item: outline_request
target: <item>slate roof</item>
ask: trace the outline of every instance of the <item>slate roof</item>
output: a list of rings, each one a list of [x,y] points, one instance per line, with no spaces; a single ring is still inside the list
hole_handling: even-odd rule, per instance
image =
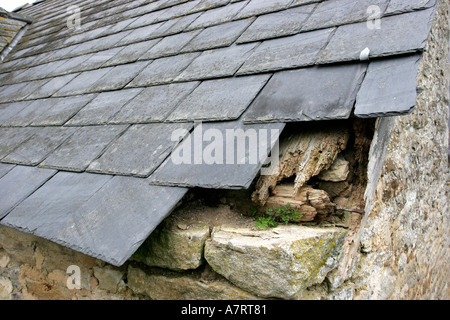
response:
[[[170,155],[192,140],[173,141],[170,134],[179,129],[186,129],[193,137],[201,120],[203,128],[213,128],[225,133],[226,129],[277,129],[279,134],[288,122],[347,119],[353,116],[364,118],[398,115],[410,113],[417,97],[417,67],[426,44],[437,4],[436,0],[158,0],[73,0],[46,0],[18,11],[35,18],[0,68],[0,223],[42,237],[116,265],[122,265],[192,187],[233,189],[248,188],[257,175],[265,159],[255,164],[175,165],[169,161]],[[67,27],[68,5],[81,8],[81,29],[73,30]],[[376,28],[371,18],[374,12],[380,15],[380,28]],[[277,138],[276,133],[267,144],[269,150]],[[361,53],[367,47],[371,51],[367,59]]]

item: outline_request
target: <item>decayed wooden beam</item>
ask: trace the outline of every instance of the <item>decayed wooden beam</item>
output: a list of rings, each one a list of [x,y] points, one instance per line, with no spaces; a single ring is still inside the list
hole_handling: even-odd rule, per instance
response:
[[[350,129],[346,123],[342,124],[334,124],[324,129],[316,128],[312,130],[295,132],[285,139],[280,142],[280,157],[278,171],[272,175],[261,176],[256,184],[256,189],[252,196],[252,201],[261,206],[265,204],[270,195],[271,191],[284,179],[296,176],[293,191],[293,195],[297,194],[302,186],[312,177],[317,175],[323,170],[329,168],[336,159],[339,153],[346,148],[350,135]]]
[[[274,188],[273,195],[268,198],[265,204],[261,209],[264,211],[269,209],[285,207],[288,203],[291,208],[301,213],[301,217],[298,219],[290,221],[295,222],[319,220],[323,219],[334,213],[336,204],[332,203],[328,195],[324,190],[314,189],[311,187],[303,187],[293,196],[294,184],[290,184],[286,185],[279,185]]]

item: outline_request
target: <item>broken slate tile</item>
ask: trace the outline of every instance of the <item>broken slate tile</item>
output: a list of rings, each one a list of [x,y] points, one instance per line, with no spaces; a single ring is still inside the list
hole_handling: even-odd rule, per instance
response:
[[[0,128],[0,159],[4,158],[32,136],[35,132],[35,128]]]
[[[118,112],[110,122],[111,123],[145,123],[163,121],[178,104],[183,99],[197,87],[199,82],[188,82],[186,83],[176,83],[167,85],[153,86],[144,89],[124,107]]]
[[[142,56],[141,60],[154,59],[171,55],[178,54],[183,47],[187,44],[196,36],[200,33],[200,30],[195,30],[197,31],[186,32],[173,35],[165,37],[154,46],[146,53]]]
[[[172,186],[196,187],[216,189],[245,189],[249,187],[265,162],[272,160],[267,156],[275,145],[285,125],[282,123],[250,125],[246,125],[239,121],[215,122],[197,125],[192,133],[180,143],[170,156],[149,178],[151,184]]]
[[[357,96],[355,110],[355,115],[362,118],[373,117],[395,116],[410,113],[413,109],[416,103],[417,97],[417,81],[416,81],[418,65],[421,57],[416,55],[407,57],[391,58],[387,60],[374,61],[370,63],[365,77]]]
[[[56,175],[41,188],[14,210],[2,224],[24,231],[29,232],[75,250],[102,260],[117,266],[122,265],[138,248],[149,235],[174,208],[186,193],[188,189],[151,186],[143,179],[124,177],[114,177],[84,173],[78,174],[61,172]]]
[[[246,44],[244,45],[235,46],[224,48],[216,49],[205,51],[188,66],[175,80],[178,81],[186,81],[222,77],[233,76],[245,61],[252,53],[257,44]]]
[[[56,173],[56,171],[52,170],[38,168],[25,166],[16,166],[0,178],[0,220],[5,217],[8,213],[24,200],[42,185]]]
[[[195,51],[199,51],[211,49],[221,47],[230,46],[242,33],[251,23],[254,20],[250,19],[243,20],[234,21],[215,26],[209,27],[205,29],[182,49],[183,52]]]
[[[306,22],[302,30],[306,31],[327,28],[354,22],[366,21],[373,14],[367,9],[371,6],[376,6],[380,11],[380,16],[385,10],[389,1],[390,0],[360,0],[356,1],[352,0],[328,0],[320,3]]]
[[[327,29],[297,34],[297,35],[264,41],[246,61],[236,74],[240,75],[243,74],[248,74],[278,70],[283,69],[308,66],[315,64],[321,50],[326,44],[334,29]]]
[[[100,156],[109,144],[119,136],[127,127],[125,126],[87,126],[79,129],[76,135],[73,135],[68,139],[57,149],[46,158],[41,164],[41,166],[58,169],[72,171],[80,172],[85,170],[93,160]]]
[[[355,64],[351,65],[337,65],[322,67],[313,67],[290,71],[283,71],[275,74],[264,88],[245,113],[243,117],[245,123],[274,122],[304,121],[346,119],[350,116],[355,100],[366,70],[366,64]]]
[[[101,157],[92,162],[87,171],[92,172],[112,174],[129,175],[144,177],[149,176],[164,160],[170,153],[178,141],[172,141],[172,135],[175,130],[190,130],[194,124],[188,123],[179,124],[157,123],[150,124],[140,124],[132,126],[103,153]]]
[[[42,162],[46,156],[56,149],[60,145],[77,130],[75,128],[57,127],[45,127],[43,128],[36,129],[36,133],[29,139],[18,147],[11,153],[1,160],[5,162],[11,163],[35,166]]]
[[[329,63],[356,60],[359,60],[361,52],[367,47],[370,51],[369,57],[379,57],[397,54],[414,52],[423,50],[426,45],[434,14],[434,8],[419,11],[393,16],[385,17],[380,20],[381,29],[372,28],[368,28],[367,22],[340,26],[338,28],[328,44],[321,54],[318,63]]]
[[[270,75],[259,75],[255,76],[231,78],[206,81],[203,82],[184,100],[180,104],[167,119],[169,121],[192,121],[196,120],[207,121],[230,120],[237,119],[246,109],[269,79]]]
[[[76,115],[67,122],[66,125],[94,125],[107,124],[112,117],[126,104],[138,94],[143,89],[128,89],[126,90],[108,92],[103,92],[99,94],[76,114]]]
[[[126,87],[134,87],[154,85],[168,83],[174,80],[194,59],[200,55],[200,53],[188,53],[164,58],[156,59],[150,64],[134,79]]]
[[[299,33],[305,21],[309,16],[316,5],[309,5],[307,6],[301,6],[278,12],[263,15],[258,17],[242,35],[238,38],[237,43],[244,43],[290,35]]]

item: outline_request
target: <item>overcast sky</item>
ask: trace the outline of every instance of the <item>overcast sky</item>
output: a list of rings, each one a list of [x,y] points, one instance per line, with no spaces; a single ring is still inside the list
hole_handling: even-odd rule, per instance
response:
[[[10,11],[26,3],[31,3],[35,1],[36,0],[0,0],[0,6],[8,11]]]

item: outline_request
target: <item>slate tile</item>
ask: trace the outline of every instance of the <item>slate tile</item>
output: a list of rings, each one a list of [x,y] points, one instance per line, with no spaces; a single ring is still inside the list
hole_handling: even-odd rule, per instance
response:
[[[29,196],[56,173],[57,171],[24,166],[16,166],[12,169],[0,179],[0,220],[5,217],[8,213]]]
[[[191,121],[195,120],[208,121],[231,120],[237,119],[242,114],[269,79],[270,75],[258,75],[256,76],[231,78],[205,81],[203,82],[184,100],[180,104],[170,115],[167,119],[169,121]]]
[[[0,125],[2,126],[9,125],[9,119],[16,116],[19,113],[30,105],[33,101],[22,101],[18,102],[6,103],[0,104]]]
[[[15,167],[15,165],[11,164],[4,163],[0,163],[0,179]]]
[[[64,60],[66,62],[57,68],[52,71],[49,75],[50,76],[62,75],[66,75],[70,73],[74,73],[77,70],[85,69],[83,67],[83,63],[93,56],[93,54],[85,54],[87,55],[82,55]]]
[[[121,110],[121,108],[137,95],[143,89],[128,89],[109,92],[103,92],[99,94],[85,106],[72,118],[65,125],[94,125],[107,124],[114,115]]]
[[[330,36],[334,29],[321,30],[298,34],[293,36],[264,41],[246,61],[237,73],[238,75],[264,72],[290,68],[302,67],[315,64],[321,50],[327,43]]]
[[[3,220],[2,224],[24,231],[29,232],[75,250],[102,260],[117,266],[121,265],[129,258],[156,227],[172,210],[186,193],[188,189],[151,186],[143,179],[124,177],[114,177],[84,173],[79,174],[60,172],[30,197],[19,205],[7,218]]]
[[[125,17],[122,17],[122,19],[112,24],[113,25],[110,24],[108,29],[104,31],[101,35],[109,35],[114,34],[121,31],[126,30],[127,30],[132,23],[138,19],[139,18],[134,17],[126,19],[123,19]]]
[[[291,0],[251,0],[234,18],[237,19],[246,18],[255,15],[260,15],[266,13],[277,11],[284,9],[293,1]]]
[[[366,70],[366,64],[357,64],[348,65],[337,65],[322,67],[313,67],[290,71],[283,71],[275,74],[243,115],[243,119],[247,123],[274,122],[306,121],[323,120],[346,119],[350,116],[355,100]]]
[[[309,16],[316,5],[309,5],[307,6],[301,6],[282,11],[259,16],[243,34],[238,38],[237,43],[244,43],[290,35],[292,35],[300,32],[304,22]]]
[[[48,103],[48,107],[43,108],[39,108],[39,101],[43,100],[36,100],[38,108],[33,116],[28,118],[32,119],[31,126],[48,126],[63,125],[88,103],[93,99],[94,99],[95,95],[91,94],[86,94],[88,95],[75,96],[63,98],[52,98]]]
[[[127,45],[133,43],[140,42],[148,40],[155,38],[155,36],[153,36],[153,32],[163,25],[164,21],[160,23],[154,24],[143,27],[142,27],[135,29],[129,30],[129,34],[125,37],[123,37],[120,41],[116,43],[116,46],[122,46]]]
[[[10,214],[1,221],[1,224],[8,226],[52,240],[50,236],[60,232],[61,227],[76,210],[99,190],[113,177],[103,175],[81,174],[66,172],[59,172],[49,180],[35,192],[29,196],[16,207],[12,210]],[[28,168],[53,173],[53,170],[44,169]]]
[[[187,14],[191,13],[191,10],[195,8],[200,2],[200,0],[194,0],[192,1],[188,1],[184,3],[174,6],[162,11],[162,13],[157,17],[157,21],[164,21],[187,15]]]
[[[151,48],[161,40],[158,39],[155,39],[146,41],[135,43],[122,47],[118,47],[119,51],[112,57],[108,61],[103,64],[103,67],[109,66],[113,66],[137,61],[140,58]]]
[[[239,1],[241,2],[234,3],[224,6],[205,11],[202,15],[191,24],[186,30],[191,30],[220,24],[232,20],[239,12],[243,8],[247,5],[248,1]]]
[[[191,12],[197,12],[201,11],[208,10],[218,7],[221,7],[228,4],[231,1],[229,0],[201,0],[192,10],[191,8]]]
[[[181,33],[165,37],[154,46],[145,54],[142,57],[143,60],[160,58],[161,57],[173,55],[179,53],[182,48],[187,44],[196,36],[200,33],[200,29],[195,31]]]
[[[0,159],[2,159],[13,151],[24,142],[31,138],[35,132],[35,128],[0,128]]]
[[[227,122],[216,122],[197,125],[193,133],[183,140],[166,160],[149,178],[150,183],[158,185],[194,187],[217,189],[245,189],[250,186],[264,163],[269,160],[268,155],[274,146],[285,124],[243,125],[241,121],[229,121]]]
[[[111,123],[143,123],[163,121],[178,104],[183,99],[197,87],[199,82],[188,82],[186,83],[176,83],[167,85],[153,86],[144,89],[124,107],[118,112],[110,122]]]
[[[327,28],[354,22],[366,21],[372,13],[367,9],[371,6],[377,6],[380,10],[380,14],[382,14],[386,8],[389,0],[360,0],[356,1],[352,0],[328,0],[320,3],[314,11],[303,27],[303,31]]]
[[[153,11],[155,12],[150,12],[140,16],[132,23],[127,26],[127,29],[135,29],[146,26],[150,25],[155,24],[158,22],[157,17],[164,13],[161,11]]]
[[[176,77],[180,75],[193,60],[201,54],[199,53],[188,53],[169,57],[157,59],[150,64],[134,79],[126,87],[134,87],[154,85],[167,83],[173,81]]]
[[[130,36],[131,32],[132,31],[128,30],[124,31],[118,33],[92,40],[76,45],[77,46],[73,51],[72,56],[96,52],[113,48],[115,46],[120,46],[121,41],[122,41]]]
[[[109,72],[99,79],[92,84],[88,91],[89,92],[99,92],[111,90],[116,90],[121,89],[129,83],[143,70],[152,62],[146,61],[137,62],[128,64],[120,65],[113,67]]]
[[[385,12],[386,16],[387,15],[402,13],[407,12],[415,10],[420,10],[435,7],[437,0],[411,0],[407,1],[401,0],[391,0]]]
[[[418,66],[421,57],[417,55],[408,57],[390,58],[386,60],[372,61],[369,66],[365,77],[357,96],[355,108],[355,115],[362,118],[392,116],[406,114],[411,112],[416,104],[417,96],[417,81],[416,81]]]
[[[5,162],[11,163],[35,166],[42,162],[46,156],[56,149],[60,145],[77,130],[75,128],[55,127],[45,127],[37,129],[35,133],[32,137],[22,144],[6,157],[1,160]]]
[[[35,80],[39,80],[49,76],[51,72],[66,62],[64,61],[53,61],[55,62],[51,62],[32,67],[27,68],[25,72],[21,74],[19,79],[17,80],[21,82]]]
[[[104,68],[90,71],[85,71],[81,73],[75,78],[55,93],[54,96],[57,97],[81,94],[86,93],[91,91],[94,84],[109,72],[111,71],[113,67]]]
[[[381,25],[381,29],[374,29],[368,28],[366,22],[341,26],[338,28],[328,44],[321,54],[318,63],[329,63],[355,60],[359,60],[361,51],[366,48],[370,48],[370,57],[376,57],[413,52],[419,50],[423,50],[426,44],[434,14],[434,8],[425,10],[393,16],[385,17],[380,20]]]
[[[191,14],[177,18],[166,21],[163,25],[154,32],[153,35],[160,37],[168,35],[170,35],[182,32],[194,21],[203,13],[199,12],[197,13]]]
[[[81,71],[85,71],[90,70],[97,69],[103,66],[103,64],[116,55],[121,49],[122,48],[114,48],[106,50],[105,50],[94,53],[86,60],[77,67],[79,68],[75,68],[72,70],[76,72]]]
[[[244,45],[234,46],[226,48],[216,49],[205,51],[188,66],[175,80],[178,81],[186,81],[230,76],[234,75],[244,62],[252,53],[257,44],[246,44]]]
[[[191,123],[176,124],[158,123],[142,124],[133,125],[102,154],[102,156],[92,162],[87,171],[111,174],[130,175],[142,177],[149,176],[164,160],[170,153],[178,141],[171,141],[172,134],[175,130],[180,129],[190,130],[193,127]]]
[[[206,28],[191,41],[181,50],[184,52],[195,51],[199,51],[211,49],[221,47],[229,46],[235,42],[235,41],[250,24],[254,20],[250,19],[245,19],[226,23],[219,25]]]
[[[29,95],[35,90],[36,90],[50,80],[39,80],[37,81],[29,81],[15,84],[7,85],[0,87],[0,90],[2,94],[0,97],[0,103],[19,101],[25,100],[25,98]]]
[[[61,76],[54,77],[50,80],[41,86],[36,90],[34,90],[31,94],[27,96],[27,99],[37,99],[46,98],[50,97],[64,86],[69,82],[79,75],[79,73],[72,73],[74,74],[69,74]]]
[[[80,172],[85,170],[93,160],[100,156],[107,146],[123,132],[126,128],[126,126],[87,126],[79,129],[76,135],[73,135],[68,139],[56,150],[47,157],[41,164],[42,166],[57,169]]]

